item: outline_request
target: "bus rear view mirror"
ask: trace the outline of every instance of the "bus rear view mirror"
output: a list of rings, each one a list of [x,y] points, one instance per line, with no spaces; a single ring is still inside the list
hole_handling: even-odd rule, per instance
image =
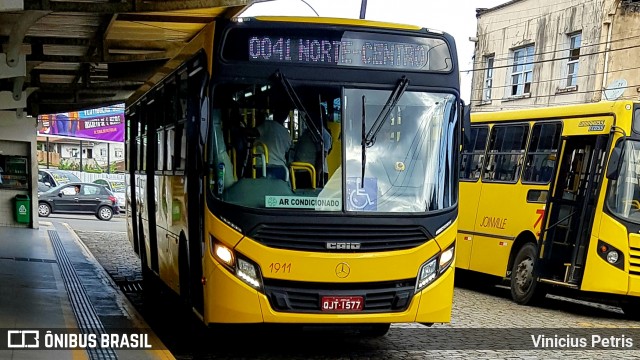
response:
[[[464,142],[468,143],[471,141],[470,136],[471,131],[470,124],[471,126],[470,113],[470,105],[465,105],[463,101],[461,101],[462,109],[462,121],[464,137]]]
[[[613,150],[611,154],[607,168],[606,177],[611,180],[617,180],[619,175],[620,161],[622,157],[622,150],[621,146],[616,146]]]

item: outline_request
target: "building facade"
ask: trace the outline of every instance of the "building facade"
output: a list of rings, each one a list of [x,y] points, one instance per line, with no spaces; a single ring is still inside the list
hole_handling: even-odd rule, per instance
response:
[[[582,103],[621,99],[640,100],[640,4],[638,0],[574,0],[563,2],[547,0],[514,0],[497,7],[477,10],[478,26],[477,31],[471,97],[472,111],[490,111]]]
[[[59,167],[61,161],[67,164],[79,164],[81,156],[83,160],[83,165],[96,166],[101,167],[106,169],[107,164],[119,163],[124,161],[124,143],[112,143],[93,141],[83,141],[81,148],[79,140],[63,138],[50,138],[48,144],[48,149],[46,140],[42,137],[38,137],[38,163],[41,165],[46,165],[47,159],[47,150],[49,153],[49,166]]]

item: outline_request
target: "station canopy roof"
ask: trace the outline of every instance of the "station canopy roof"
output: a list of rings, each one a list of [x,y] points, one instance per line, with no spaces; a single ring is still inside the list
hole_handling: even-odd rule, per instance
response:
[[[175,55],[205,26],[219,17],[229,17],[237,14],[252,0],[8,0],[7,4],[18,2],[23,4],[23,10],[13,10],[0,6],[0,44],[9,58],[11,49],[26,55],[26,76],[22,85],[23,90],[35,90],[28,98],[28,113],[32,115],[80,110],[123,102],[171,58]],[[0,77],[0,91],[12,91],[16,85],[15,78],[4,78]]]

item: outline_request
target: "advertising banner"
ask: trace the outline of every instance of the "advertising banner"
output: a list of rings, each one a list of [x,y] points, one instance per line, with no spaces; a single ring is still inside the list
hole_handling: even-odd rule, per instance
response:
[[[63,137],[68,137],[101,141],[124,142],[124,105],[113,106],[75,112],[62,113],[45,115],[38,116],[38,136]]]

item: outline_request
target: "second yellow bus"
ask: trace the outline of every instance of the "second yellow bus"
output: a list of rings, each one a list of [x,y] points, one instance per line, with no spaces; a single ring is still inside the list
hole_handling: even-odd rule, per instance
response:
[[[484,113],[473,113],[471,130],[464,142],[460,171],[460,216],[456,267],[508,279],[510,283],[512,298],[518,303],[527,304],[540,300],[550,290],[574,290],[581,296],[603,301],[615,301],[631,318],[640,315],[638,296],[640,290],[640,104],[627,101],[619,101],[546,108]]]

